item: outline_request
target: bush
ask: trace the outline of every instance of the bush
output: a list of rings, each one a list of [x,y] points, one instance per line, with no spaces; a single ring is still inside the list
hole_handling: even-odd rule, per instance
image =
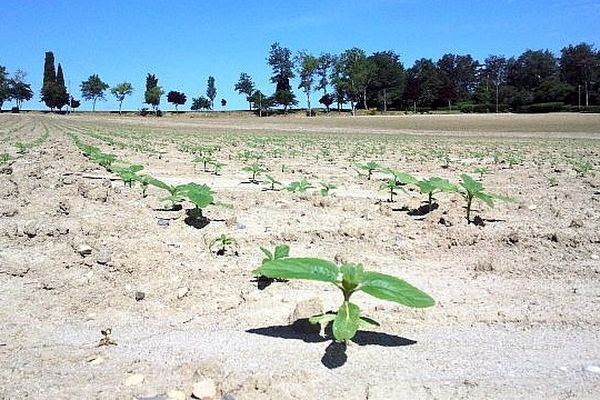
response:
[[[148,108],[145,107],[141,109],[139,115],[142,116],[147,116],[150,112]]]
[[[11,113],[20,113],[20,109],[17,107],[15,106],[11,108]]]
[[[549,102],[547,103],[536,103],[526,106],[521,107],[516,111],[524,113],[543,113],[558,112],[563,111],[564,106],[564,102]]]
[[[313,117],[317,115],[317,113],[315,109],[310,109],[310,115],[307,109],[306,114],[306,116],[309,116]]]
[[[592,105],[590,106],[586,106],[578,107],[574,106],[573,108],[573,111],[577,111],[585,113],[600,113],[600,105]]]
[[[459,103],[458,106],[459,110],[463,113],[470,113],[474,112],[475,105],[472,103],[466,102],[462,102],[464,103]]]

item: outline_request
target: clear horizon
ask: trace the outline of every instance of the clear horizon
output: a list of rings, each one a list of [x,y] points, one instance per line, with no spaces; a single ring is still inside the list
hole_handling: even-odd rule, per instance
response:
[[[45,51],[53,51],[57,65],[61,62],[67,84],[76,99],[82,100],[79,84],[95,73],[111,87],[123,81],[132,82],[135,92],[123,102],[123,110],[136,110],[142,108],[146,73],[154,73],[165,91],[175,90],[184,92],[189,100],[179,110],[189,110],[192,97],[205,96],[208,76],[215,76],[217,91],[215,110],[221,110],[220,99],[227,99],[227,110],[248,108],[244,97],[232,89],[242,71],[248,73],[262,92],[272,93],[275,87],[269,80],[271,71],[266,61],[271,43],[277,41],[293,51],[306,50],[316,55],[323,52],[338,53],[352,47],[360,47],[368,53],[385,50],[395,50],[406,68],[422,57],[437,60],[445,53],[470,54],[480,62],[491,53],[517,57],[525,50],[549,49],[557,57],[564,46],[586,42],[596,46],[600,43],[596,17],[600,14],[600,1],[522,1],[512,0],[469,2],[382,0],[345,1],[332,4],[293,1],[275,5],[261,4],[249,6],[247,2],[235,1],[204,4],[192,1],[167,2],[111,1],[84,4],[64,1],[40,2],[27,0],[6,8],[0,17],[0,63],[11,75],[18,69],[25,70],[35,98],[23,104],[24,109],[47,109],[40,99]],[[106,101],[98,101],[96,111],[116,110],[119,105],[108,90],[105,95]],[[306,104],[294,79],[293,86],[301,108]],[[175,107],[167,102],[166,95],[161,98],[161,110],[171,110]],[[92,110],[92,102],[82,101],[80,111]]]

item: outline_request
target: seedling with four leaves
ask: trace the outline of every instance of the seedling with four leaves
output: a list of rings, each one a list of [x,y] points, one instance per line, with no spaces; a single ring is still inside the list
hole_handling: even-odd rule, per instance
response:
[[[372,176],[373,172],[374,172],[380,169],[380,165],[377,163],[372,161],[365,164],[356,164],[356,168],[360,170],[367,171],[367,180],[370,180]]]
[[[263,168],[263,166],[257,163],[253,163],[252,165],[246,166],[242,168],[243,171],[248,172],[252,174],[250,180],[249,178],[249,182],[257,184],[258,182],[257,177],[261,175],[261,174],[267,170]]]
[[[436,303],[430,296],[402,280],[389,275],[376,272],[364,271],[363,266],[359,264],[346,263],[339,267],[331,261],[315,258],[290,258],[284,257],[276,259],[265,259],[260,267],[254,271],[254,275],[275,279],[298,279],[311,280],[331,283],[340,289],[343,295],[343,302],[336,313],[328,313],[314,316],[309,319],[310,324],[319,324],[324,327],[332,323],[332,332],[336,341],[346,343],[352,339],[360,328],[379,326],[377,322],[361,315],[360,307],[350,301],[352,295],[356,292],[361,291],[380,299],[391,301],[411,307],[423,308],[432,306]]]

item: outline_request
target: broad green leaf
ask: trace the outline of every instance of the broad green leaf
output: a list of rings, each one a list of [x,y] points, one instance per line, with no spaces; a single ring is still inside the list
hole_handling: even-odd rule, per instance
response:
[[[429,179],[430,184],[437,190],[441,192],[454,192],[458,191],[458,187],[450,182],[446,179],[441,178],[437,177],[433,177]]]
[[[358,306],[345,300],[337,314],[333,322],[332,330],[334,336],[337,341],[346,341],[351,339],[355,336],[360,324],[360,310]]]
[[[213,203],[214,199],[212,190],[206,185],[190,184],[186,185],[185,194],[191,202],[195,204],[199,208],[204,208]]]
[[[170,191],[171,187],[171,186],[155,178],[151,177],[149,177],[148,182],[151,185],[164,190]]]
[[[421,193],[426,194],[432,193],[436,188],[435,187],[433,183],[429,180],[422,180],[417,183],[417,187],[418,186]]]
[[[128,169],[134,173],[138,172],[144,169],[144,166],[139,164],[133,164],[135,165],[131,165]]]
[[[389,275],[376,272],[365,272],[363,275],[363,281],[359,289],[373,296],[381,299],[396,302],[411,307],[416,307],[420,308],[432,306],[436,303],[430,296],[402,280]]]
[[[468,192],[475,193],[483,190],[483,185],[479,182],[474,180],[473,178],[466,174],[462,174],[461,177],[462,180],[461,184]]]
[[[329,261],[315,258],[285,258],[267,261],[254,271],[255,275],[260,275],[271,278],[288,279],[303,279],[328,282],[336,282],[339,273],[338,268],[335,264]]]
[[[473,193],[474,198],[476,198],[482,201],[491,208],[495,207],[494,206],[494,196],[485,192],[477,192]]]

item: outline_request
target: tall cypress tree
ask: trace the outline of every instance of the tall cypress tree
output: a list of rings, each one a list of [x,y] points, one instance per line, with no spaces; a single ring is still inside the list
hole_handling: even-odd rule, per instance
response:
[[[55,86],[56,86],[56,90],[54,102],[55,107],[60,109],[64,106],[68,104],[69,98],[65,84],[62,67],[59,62],[57,70]]]
[[[54,56],[52,52],[45,52],[44,75],[41,96],[42,100],[49,108],[53,109],[56,105],[56,76],[54,62]]]

